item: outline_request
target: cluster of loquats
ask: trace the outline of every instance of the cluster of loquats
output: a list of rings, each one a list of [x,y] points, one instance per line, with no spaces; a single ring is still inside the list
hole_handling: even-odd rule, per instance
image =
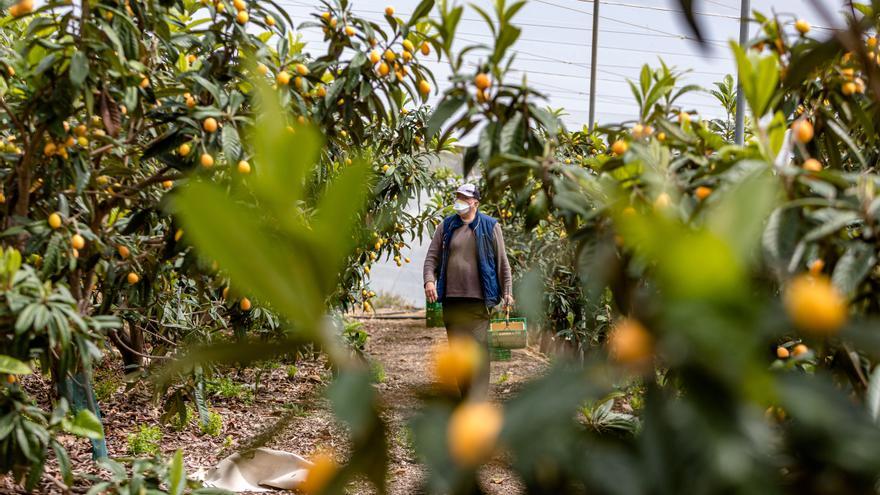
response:
[[[812,142],[815,132],[812,122],[805,117],[802,117],[792,123],[791,130],[795,141],[801,148],[805,155],[805,145]],[[810,173],[816,173],[823,170],[823,165],[818,159],[810,157],[805,160],[802,165],[803,170]]]
[[[236,22],[241,25],[243,25],[247,23],[249,19],[249,15],[246,2],[243,0],[233,0],[233,5],[236,10]]]
[[[376,297],[375,291],[369,290],[365,288],[361,290],[362,302],[362,307],[364,312],[367,313],[374,312],[374,309],[370,300]]]
[[[379,77],[384,78],[393,73],[394,77],[390,81],[402,81],[410,73],[406,66],[414,61],[417,50],[427,57],[431,52],[431,47],[426,39],[418,39],[419,33],[414,33],[401,41],[399,51],[395,51],[394,46],[389,45],[381,49],[377,40],[372,37],[367,40],[371,48],[367,57]],[[427,97],[432,90],[431,84],[425,78],[419,78],[417,82],[417,88],[422,97]],[[389,5],[385,10],[385,14],[389,19],[393,19],[395,10]],[[327,11],[324,15],[325,22],[329,22],[335,19]],[[349,34],[347,30],[347,36],[355,35],[354,31]],[[419,43],[418,49],[415,43]]]
[[[477,102],[484,103],[489,100],[489,91],[492,84],[492,80],[488,73],[480,72],[474,78],[473,83],[476,89]]]
[[[99,116],[92,116],[87,123],[81,123],[73,125],[66,121],[62,122],[63,134],[49,136],[42,147],[43,156],[47,158],[57,157],[63,160],[69,160],[70,153],[78,151],[87,152],[94,141],[107,138],[107,133],[104,129],[103,119]],[[14,136],[10,136],[6,139],[11,143],[15,141]]]
[[[82,234],[75,230],[70,238],[71,256],[78,258],[82,250],[87,246],[87,242],[85,238]],[[53,230],[58,230],[63,228],[66,223],[70,224],[74,229],[76,226],[74,220],[65,221],[63,215],[59,212],[53,212],[48,216],[46,221],[48,226]],[[115,250],[121,260],[129,260],[131,253],[130,248],[123,244],[118,244]],[[136,285],[140,280],[140,276],[136,270],[130,270],[125,277],[129,285]]]
[[[237,306],[239,310],[243,312],[247,312],[251,310],[254,305],[248,297],[241,297],[237,300],[237,304],[235,299],[230,300],[230,285],[226,284],[223,288],[221,292],[221,297],[222,299],[233,303]]]
[[[198,156],[198,162],[202,168],[207,169],[213,168],[215,164],[215,157],[207,148],[203,148],[202,152]],[[203,119],[201,126],[203,131],[208,135],[215,134],[222,125],[213,117],[207,117]],[[183,142],[177,147],[176,152],[177,156],[183,159],[187,159],[191,154],[198,140]],[[249,162],[245,160],[239,160],[236,165],[236,170],[242,175],[249,175],[251,172],[251,166]],[[160,183],[165,189],[169,189],[173,187],[173,181],[169,180],[165,180]],[[206,139],[202,139],[203,143],[209,141]],[[186,98],[192,98],[187,94]]]
[[[664,132],[656,132],[653,126],[649,124],[637,123],[630,129],[629,134],[632,140],[639,141],[653,139],[661,143],[665,142],[668,135]],[[610,143],[609,149],[614,156],[622,156],[629,150],[630,144],[623,136]],[[690,128],[693,117],[687,111],[681,110],[677,114],[679,125],[684,129]]]

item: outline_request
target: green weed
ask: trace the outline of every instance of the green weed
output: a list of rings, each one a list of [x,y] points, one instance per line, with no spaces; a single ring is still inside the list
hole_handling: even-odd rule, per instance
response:
[[[160,452],[160,442],[163,436],[161,429],[157,426],[153,426],[141,425],[139,431],[128,436],[127,441],[128,452],[132,455],[137,456],[147,455],[154,456]]]
[[[253,400],[253,392],[249,390],[242,385],[234,382],[231,378],[226,377],[222,377],[206,383],[206,390],[208,394],[228,399],[241,399],[247,401]]]
[[[386,380],[386,376],[385,372],[384,367],[380,362],[376,361],[372,361],[370,365],[371,378],[374,383],[384,383]]]
[[[209,411],[207,424],[203,423],[200,423],[200,431],[204,434],[215,437],[220,435],[223,425],[222,416],[218,413],[214,411]]]
[[[105,375],[107,376],[100,377],[95,381],[93,391],[98,402],[107,402],[116,392],[122,384],[122,380],[117,376],[112,374]]]

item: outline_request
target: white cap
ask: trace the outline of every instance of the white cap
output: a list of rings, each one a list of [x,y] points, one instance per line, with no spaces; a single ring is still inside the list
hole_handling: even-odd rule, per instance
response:
[[[468,183],[464,183],[456,189],[456,194],[461,194],[465,196],[477,199],[480,199],[480,193],[478,188],[474,184]]]

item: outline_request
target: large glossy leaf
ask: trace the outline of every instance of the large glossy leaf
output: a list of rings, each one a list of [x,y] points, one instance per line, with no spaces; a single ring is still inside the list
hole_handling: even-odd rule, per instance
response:
[[[769,217],[762,236],[763,251],[768,265],[776,271],[778,277],[783,277],[787,272],[787,268],[798,244],[801,219],[797,209],[793,208],[782,207],[773,212]]]
[[[355,224],[366,200],[367,194],[370,190],[369,167],[363,159],[347,167],[326,189],[318,204],[315,215],[312,219],[313,237],[321,260],[322,282],[326,293],[331,292],[338,272],[342,269],[341,264],[353,247],[353,238],[351,233],[355,228]]]
[[[168,495],[182,495],[186,487],[186,476],[182,452],[179,448],[175,453],[170,463],[168,477],[168,484],[167,491]]]
[[[767,111],[772,98],[776,90],[779,75],[778,60],[775,54],[764,56],[759,55],[753,52],[746,53],[744,49],[735,43],[731,43],[735,56],[740,77],[742,88],[751,110],[756,119],[763,117]]]
[[[825,122],[828,127],[838,138],[842,142],[848,147],[852,156],[854,156],[862,168],[867,168],[867,164],[863,156],[859,147],[849,134],[849,131],[842,125],[835,120],[829,120]]]
[[[791,62],[787,69],[784,84],[788,87],[798,87],[808,78],[813,74],[816,68],[828,63],[831,58],[839,54],[843,49],[839,39],[835,36],[831,36],[827,41],[812,45],[807,49],[793,53]]]
[[[87,58],[84,52],[78,50],[71,56],[69,73],[71,82],[75,87],[81,86],[85,81],[89,72],[89,67]]]
[[[829,209],[824,217],[823,223],[808,232],[804,237],[804,242],[811,242],[833,234],[837,232],[841,229],[859,220],[859,215],[851,211],[838,211]]]
[[[208,183],[197,182],[189,185],[175,201],[186,233],[207,259],[215,260],[228,272],[235,284],[260,299],[270,301],[275,309],[308,328],[322,312],[322,299],[316,290],[319,285],[311,266],[319,260],[313,258],[307,237],[299,236],[286,239],[274,231],[274,223],[264,223],[260,218],[260,211],[235,204],[224,191]],[[283,241],[284,249],[278,249]]]
[[[65,421],[65,430],[72,434],[95,440],[99,440],[104,438],[103,428],[101,422],[92,412],[87,409],[80,409],[72,421]]]
[[[719,200],[708,207],[707,218],[707,225],[711,231],[724,239],[735,251],[742,261],[748,264],[758,248],[766,220],[777,203],[780,193],[777,180],[772,176],[771,167],[765,163],[754,161],[742,161],[724,174],[726,184],[717,192]]]
[[[835,266],[832,275],[832,281],[837,288],[845,295],[852,297],[858,287],[864,279],[873,269],[877,261],[874,252],[874,248],[867,244],[860,242],[854,242],[848,246],[845,252]]]
[[[582,433],[581,426],[575,419],[576,410],[587,400],[593,400],[602,395],[602,390],[588,377],[590,371],[561,365],[552,370],[545,376],[532,382],[514,398],[505,405],[503,426],[500,441],[504,446],[516,452],[530,452],[528,456],[519,456],[513,461],[518,471],[529,479],[539,472],[542,459],[554,456],[552,452],[560,450],[567,451]]]
[[[229,124],[224,126],[222,132],[222,143],[224,154],[228,163],[233,166],[237,163],[241,156],[242,152],[242,147],[237,129],[233,125]]]
[[[422,20],[422,18],[430,12],[434,5],[434,0],[422,0],[416,7],[413,11],[407,25],[410,26],[414,25]]]
[[[499,152],[515,154],[521,152],[522,135],[523,131],[522,126],[522,113],[516,113],[502,128],[499,139]]]
[[[0,355],[0,373],[3,373],[17,375],[25,375],[30,374],[33,372],[26,363],[6,355]]]

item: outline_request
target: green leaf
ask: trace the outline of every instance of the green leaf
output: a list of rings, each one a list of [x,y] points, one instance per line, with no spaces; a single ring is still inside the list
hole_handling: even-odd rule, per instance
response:
[[[256,126],[249,142],[253,145],[254,157],[259,166],[259,173],[250,181],[262,199],[272,202],[280,202],[285,208],[295,200],[302,199],[304,179],[319,157],[324,139],[310,126],[297,126],[293,135],[286,128],[287,116],[277,96],[266,84],[258,84],[260,104],[263,110],[256,120]],[[340,83],[343,79],[337,79],[334,84]]]
[[[42,477],[45,467],[46,456],[42,452],[38,460],[30,465],[24,485],[25,490],[28,492],[32,492],[38,485]]]
[[[785,141],[785,137],[787,129],[787,125],[782,112],[776,112],[773,119],[768,126],[767,131],[769,142],[769,153],[765,158],[771,160],[778,156]]]
[[[204,396],[205,383],[203,374],[200,367],[196,367],[195,376],[196,381],[193,392],[195,405],[199,416],[199,421],[203,426],[207,426],[209,419],[209,411]]]
[[[185,469],[183,461],[182,451],[179,448],[175,453],[170,464],[168,484],[168,495],[182,495],[186,487],[186,478]]]
[[[187,59],[186,53],[184,51],[180,51],[176,63],[176,67],[178,71],[182,73],[187,71],[189,68],[189,63]]]
[[[860,147],[853,141],[849,131],[841,124],[838,121],[829,119],[825,123],[831,131],[848,147],[850,151],[855,157],[863,168],[867,168],[868,166],[860,150]]]
[[[432,114],[428,122],[428,128],[427,135],[431,137],[435,136],[443,126],[445,122],[463,106],[466,100],[463,96],[455,96],[453,97],[445,98],[436,108]]]
[[[827,210],[827,216],[823,224],[809,231],[804,237],[804,242],[812,242],[837,232],[841,229],[861,219],[857,213],[850,211]]]
[[[794,51],[784,81],[786,87],[793,88],[797,87],[800,88],[804,80],[812,76],[817,68],[826,64],[834,57],[844,50],[840,40],[837,36],[832,36],[825,41],[811,46],[807,49],[803,50]]]
[[[529,108],[532,115],[537,121],[541,123],[550,136],[554,136],[558,133],[560,119],[545,109],[535,107],[531,104]]]
[[[650,68],[648,64],[644,64],[640,72],[640,76],[639,81],[640,85],[640,89],[639,94],[643,95],[647,94],[650,86],[652,73]]]
[[[832,282],[843,294],[852,297],[859,285],[864,279],[873,269],[876,263],[876,259],[874,255],[874,248],[864,243],[856,242],[849,245],[843,255],[835,266],[832,275]]]
[[[205,88],[212,96],[215,103],[219,103],[221,99],[220,91],[217,85],[210,81],[202,77],[197,75],[192,75],[193,79],[201,86]]]
[[[778,79],[778,63],[775,55],[762,56],[752,53],[747,54],[738,44],[731,42],[737,64],[743,91],[756,120],[763,117],[776,90]]]
[[[223,127],[222,134],[222,143],[223,149],[227,162],[230,166],[235,166],[240,158],[242,153],[242,146],[237,129],[232,124],[228,124]]]
[[[348,426],[353,442],[353,453],[351,458],[328,486],[325,493],[341,493],[346,480],[357,473],[363,473],[375,484],[381,494],[385,492],[388,464],[388,443],[385,425],[378,414],[375,389],[370,385],[371,376],[367,370],[346,370],[340,374],[327,391],[327,396],[332,402],[335,415]]]
[[[88,438],[94,440],[99,440],[104,438],[103,428],[100,420],[90,411],[86,409],[81,409],[77,413],[72,422],[68,421],[63,422],[65,431],[75,435]]]
[[[508,48],[514,44],[521,34],[521,29],[509,24],[505,24],[500,31],[495,45],[495,49],[493,53],[493,59],[496,63],[502,60]]]
[[[307,324],[315,321],[322,311],[322,299],[315,289],[318,285],[312,274],[312,263],[320,263],[307,250],[307,240],[300,236],[292,239],[283,249],[279,249],[280,239],[272,233],[274,229],[259,219],[260,213],[233,203],[225,192],[217,186],[196,182],[188,185],[175,200],[184,229],[203,256],[217,261],[236,283],[245,288],[260,299],[271,301],[276,309],[298,323]]]
[[[69,74],[71,82],[75,87],[79,87],[83,84],[87,77],[89,72],[89,67],[86,55],[82,51],[76,50],[72,56],[70,62]]]
[[[543,377],[530,383],[505,405],[505,421],[501,436],[504,443],[519,452],[529,452],[534,447],[544,446],[549,447],[560,441],[563,436],[571,434],[575,430],[574,412],[585,400],[598,397],[603,392],[589,380],[585,379],[586,372],[582,369],[561,365],[553,368]],[[536,408],[536,403],[542,406]]]
[[[508,121],[504,125],[501,131],[499,145],[500,152],[505,153],[518,154],[521,150],[522,114],[518,112]]]
[[[333,290],[337,276],[347,255],[353,247],[353,239],[351,234],[354,230],[357,215],[364,205],[369,188],[370,167],[365,161],[361,160],[348,167],[335,179],[329,184],[319,203],[311,224],[314,230],[313,238],[317,244],[318,252],[322,258],[322,285],[327,293]]]
[[[732,247],[744,264],[748,264],[760,245],[762,232],[766,221],[776,205],[779,193],[778,180],[773,177],[770,165],[756,161],[743,161],[724,173],[724,185],[715,194],[718,201],[709,205],[707,215],[707,225],[711,231],[723,239]]]
[[[3,373],[17,375],[27,375],[33,372],[27,364],[17,359],[4,355],[0,355],[0,373]]]
[[[362,372],[347,371],[340,374],[329,387],[327,391],[327,397],[331,401],[336,417],[347,424],[353,436],[358,437],[364,436],[373,425],[376,418],[372,415],[371,405],[375,399],[375,390],[371,385],[370,373]]]
[[[37,311],[41,308],[42,305],[38,303],[32,303],[27,306],[24,309],[17,317],[15,325],[15,331],[16,335],[21,335],[32,327]]]
[[[53,439],[51,443],[62,478],[65,484],[69,486],[73,485],[73,475],[71,462],[65,448],[59,443]]]
[[[785,274],[798,242],[798,234],[800,230],[801,221],[797,210],[793,208],[779,208],[770,215],[762,236],[763,251],[769,265],[777,271],[777,276],[782,278]]]
[[[434,0],[422,0],[422,2],[414,9],[409,21],[408,20],[407,26],[411,26],[417,23],[430,12],[434,5]]]

